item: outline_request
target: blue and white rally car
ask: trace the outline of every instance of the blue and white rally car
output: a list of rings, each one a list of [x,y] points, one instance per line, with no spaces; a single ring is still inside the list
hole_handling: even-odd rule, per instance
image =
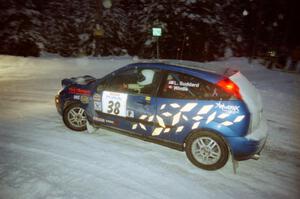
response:
[[[101,127],[107,127],[118,130],[126,134],[186,152],[188,158],[195,166],[208,170],[215,170],[224,166],[228,160],[230,152],[235,160],[243,160],[253,158],[257,159],[266,141],[267,135],[267,125],[262,116],[262,105],[260,95],[252,84],[238,71],[216,68],[208,70],[204,68],[198,68],[167,63],[134,63],[121,68],[100,79],[96,79],[90,76],[85,76],[77,78],[66,79],[62,80],[63,88],[56,97],[56,105],[58,110],[63,116],[65,124],[73,130],[86,130],[92,132]]]

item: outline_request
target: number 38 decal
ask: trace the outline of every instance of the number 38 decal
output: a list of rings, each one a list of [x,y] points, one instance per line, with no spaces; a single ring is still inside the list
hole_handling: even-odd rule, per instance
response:
[[[102,97],[102,104],[103,110],[102,110],[104,113],[126,117],[127,96],[127,94],[114,92],[104,91]]]
[[[108,104],[108,108],[107,112],[109,113],[113,113],[117,115],[121,112],[119,110],[120,106],[120,102],[118,102],[118,101],[114,103],[113,101],[109,101]]]

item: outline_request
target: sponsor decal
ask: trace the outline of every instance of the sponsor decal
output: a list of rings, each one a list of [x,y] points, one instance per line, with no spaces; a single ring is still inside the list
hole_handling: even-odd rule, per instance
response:
[[[93,100],[96,101],[101,101],[101,95],[96,93],[95,95],[94,93]]]
[[[134,111],[130,110],[127,110],[127,117],[132,118],[134,118]]]
[[[94,101],[94,109],[98,111],[102,111],[102,103],[98,101]]]
[[[197,88],[199,87],[199,83],[187,82],[185,82],[181,81],[177,82],[173,80],[170,80],[168,83],[169,85],[178,86]]]
[[[110,120],[105,120],[106,123],[110,124],[114,124],[114,121]]]
[[[220,109],[225,112],[231,114],[239,113],[239,110],[240,106],[232,105],[225,105],[224,103],[218,102],[215,107]]]
[[[191,87],[198,88],[199,87],[199,83],[185,82],[180,81],[179,84],[181,86]]]
[[[173,90],[176,91],[182,91],[187,92],[188,90],[188,88],[187,87],[173,86]]]
[[[74,94],[73,99],[78,100],[80,100],[81,96],[79,95],[75,95]]]
[[[199,83],[187,82],[185,82],[181,81],[177,82],[173,80],[169,80],[171,81],[168,81],[168,88],[171,89],[179,91],[188,91],[188,87],[194,88],[198,88],[199,87]]]
[[[105,123],[105,119],[97,117],[94,116],[93,119],[95,121]]]
[[[169,80],[168,83],[170,85],[177,85],[177,82],[173,80]]]
[[[93,120],[95,121],[109,124],[115,124],[115,122],[111,120],[108,120],[103,118],[95,117],[94,115]]]

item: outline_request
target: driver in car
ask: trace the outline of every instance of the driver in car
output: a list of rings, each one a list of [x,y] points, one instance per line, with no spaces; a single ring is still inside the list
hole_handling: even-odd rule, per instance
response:
[[[152,84],[154,77],[155,72],[153,70],[147,69],[143,69],[145,70],[141,70],[138,75],[138,79],[137,83],[131,84],[127,84],[129,85],[123,84],[123,88],[133,90],[138,93],[144,93],[147,88],[152,87]]]

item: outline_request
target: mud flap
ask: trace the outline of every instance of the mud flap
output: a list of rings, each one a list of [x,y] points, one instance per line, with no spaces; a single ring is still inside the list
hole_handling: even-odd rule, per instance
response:
[[[94,133],[97,131],[97,127],[96,129],[93,125],[92,127],[92,124],[89,123],[89,121],[86,122],[87,128],[87,133]]]
[[[237,169],[239,165],[239,162],[238,161],[234,159],[233,153],[231,151],[231,155],[233,170],[234,174],[237,174]]]

